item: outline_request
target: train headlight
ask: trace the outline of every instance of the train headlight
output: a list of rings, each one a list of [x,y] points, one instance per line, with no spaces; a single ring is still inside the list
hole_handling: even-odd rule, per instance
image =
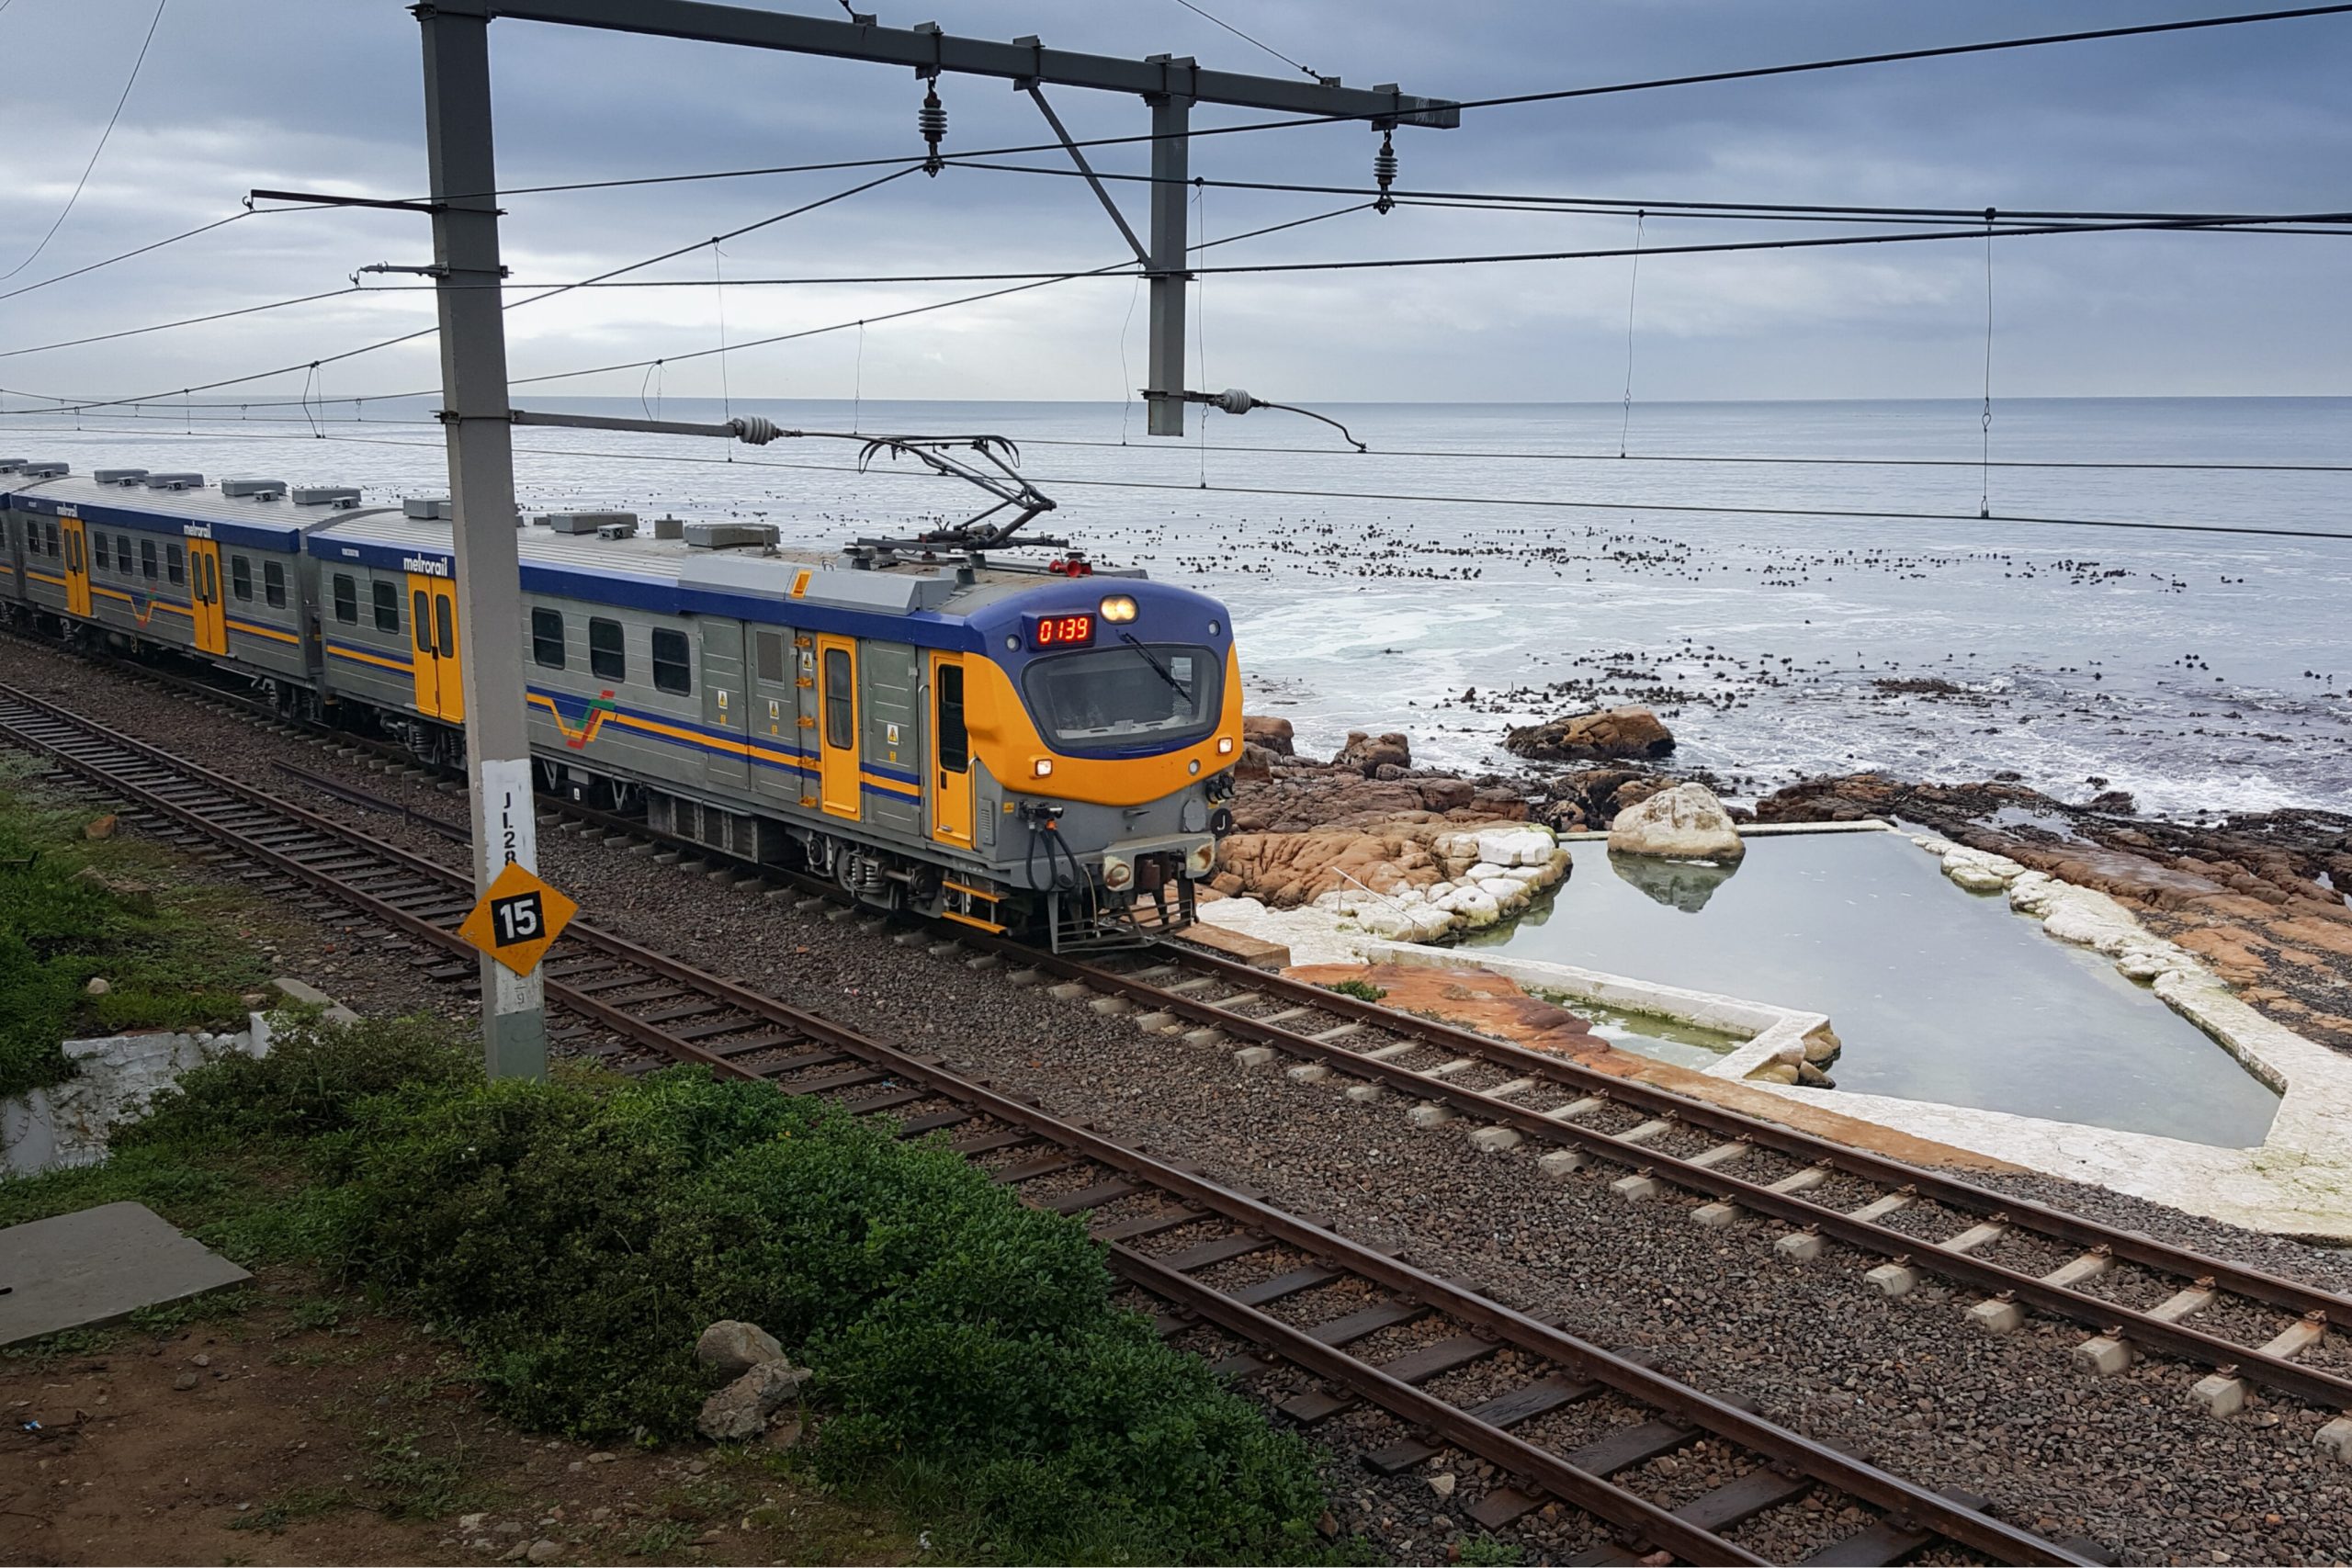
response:
[[[1195,846],[1187,852],[1184,863],[1184,871],[1187,877],[1197,878],[1207,876],[1214,868],[1216,855],[1216,844],[1212,840]]]
[[[1138,613],[1136,603],[1130,596],[1115,595],[1102,600],[1098,608],[1103,620],[1112,623],[1128,623],[1136,620]]]
[[[1235,750],[1235,740],[1230,737],[1222,737],[1217,740],[1216,750],[1219,755],[1229,755]]]
[[[1040,758],[1035,760],[1033,764],[1034,776],[1043,778],[1050,776],[1055,769],[1051,759]]]
[[[1103,885],[1108,889],[1114,892],[1125,891],[1135,886],[1136,871],[1132,861],[1124,856],[1107,853],[1102,858],[1102,865]]]

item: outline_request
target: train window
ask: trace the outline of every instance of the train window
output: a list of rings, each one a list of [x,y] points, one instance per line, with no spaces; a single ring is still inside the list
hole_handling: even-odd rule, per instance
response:
[[[103,570],[110,568],[109,549],[107,536],[101,532],[92,536],[94,542],[93,558],[96,568]]]
[[[565,668],[565,631],[561,613],[547,608],[533,608],[530,618],[533,656],[536,662],[541,666],[553,669]]]
[[[780,684],[786,680],[784,636],[779,632],[761,631],[755,633],[755,655],[757,678],[763,682]]]
[[[1058,750],[1082,752],[1146,744],[1160,750],[1206,736],[1216,726],[1220,708],[1222,662],[1206,648],[1128,641],[1123,645],[1032,660],[1023,678],[1024,692],[1045,738]]]
[[[456,653],[452,601],[448,597],[435,595],[435,602],[437,652],[441,658],[454,658]]]
[[[969,749],[965,713],[964,670],[959,664],[942,664],[938,667],[936,687],[938,765],[942,771],[961,773],[968,771]]]
[[[685,635],[673,629],[655,628],[650,635],[653,681],[657,690],[673,694],[688,694],[692,690],[689,644]]]
[[[377,630],[396,635],[401,630],[398,590],[391,582],[379,580],[372,582],[372,600],[374,622]]]
[[[231,558],[231,581],[232,594],[240,601],[250,601],[254,595],[250,558],[233,555]]]
[[[356,589],[354,578],[347,574],[335,574],[332,585],[334,612],[337,620],[346,624],[356,623],[358,619]]]
[[[166,544],[165,559],[168,581],[175,584],[184,584],[186,577],[184,548],[176,543]]]
[[[62,555],[58,525],[52,523],[46,525],[46,536],[47,554],[52,558],[59,558]]]
[[[854,749],[855,717],[853,666],[848,649],[836,648],[824,650],[825,720],[827,744],[836,749]]]
[[[430,597],[426,591],[420,589],[412,592],[412,625],[415,647],[421,652],[430,654],[433,650],[431,622]]]
[[[269,607],[283,608],[287,603],[287,589],[284,565],[278,561],[265,562],[264,571],[265,599]]]
[[[156,547],[153,540],[141,540],[140,548],[141,575],[152,581],[158,574]]]
[[[589,623],[591,671],[599,678],[618,682],[626,679],[626,664],[622,627],[616,621],[592,617]]]

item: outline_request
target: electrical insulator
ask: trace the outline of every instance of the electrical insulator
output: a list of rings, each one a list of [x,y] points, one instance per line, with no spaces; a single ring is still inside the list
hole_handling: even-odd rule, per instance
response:
[[[940,149],[947,129],[947,115],[933,85],[927,89],[926,96],[919,111],[919,130],[929,150],[923,167],[928,175],[934,178],[944,165]]]
[[[1398,163],[1392,145],[1393,131],[1383,130],[1384,140],[1374,158],[1374,178],[1380,193],[1374,206],[1376,211],[1385,215],[1396,205],[1389,190],[1397,174]]]

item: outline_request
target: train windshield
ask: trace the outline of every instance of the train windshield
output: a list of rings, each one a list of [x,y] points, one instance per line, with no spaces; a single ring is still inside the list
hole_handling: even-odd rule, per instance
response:
[[[1141,742],[1165,749],[1194,740],[1215,729],[1220,712],[1222,665],[1211,649],[1195,646],[1144,643],[1125,638],[1107,647],[1034,660],[1023,678],[1028,703],[1045,738],[1057,750],[1071,752],[1121,749]]]

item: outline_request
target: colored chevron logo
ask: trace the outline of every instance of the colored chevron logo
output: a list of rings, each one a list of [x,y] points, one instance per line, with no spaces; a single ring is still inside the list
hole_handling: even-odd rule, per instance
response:
[[[613,691],[605,690],[584,706],[578,728],[567,721],[552,698],[533,694],[529,700],[546,709],[552,718],[569,749],[582,750],[594,739],[605,722],[614,713]]]

